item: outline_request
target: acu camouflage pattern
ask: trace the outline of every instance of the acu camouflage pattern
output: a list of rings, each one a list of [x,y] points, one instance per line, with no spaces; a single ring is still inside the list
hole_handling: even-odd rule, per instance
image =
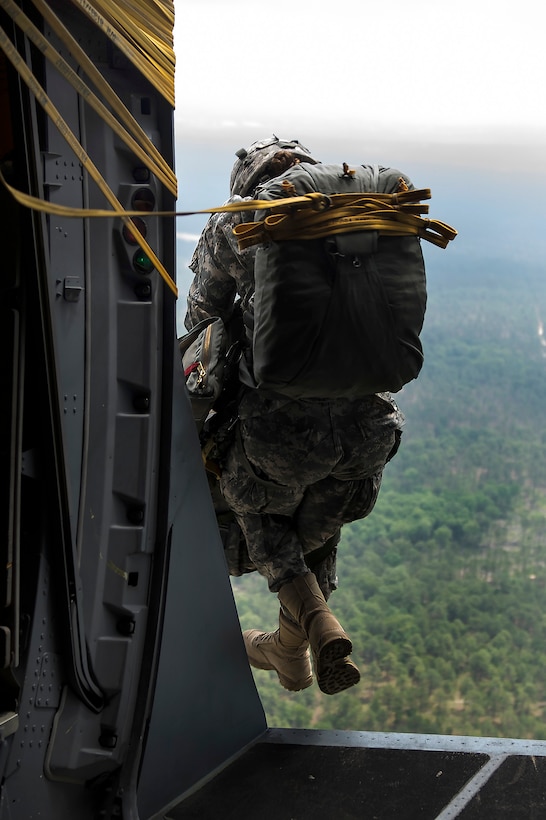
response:
[[[234,226],[246,221],[253,221],[253,213],[219,213],[210,217],[200,237],[189,266],[195,275],[188,294],[185,326],[190,331],[200,320],[213,316],[218,316],[228,325],[233,313],[234,303],[238,295],[241,301],[240,306],[244,310],[253,294],[254,286],[254,266],[255,246],[239,253],[233,231]],[[233,196],[227,202],[243,201],[241,197]]]
[[[384,464],[396,453],[404,417],[387,393],[358,400],[293,400],[268,391],[249,389],[240,401],[237,434],[225,454],[219,488],[223,503],[231,509],[244,536],[247,550],[242,550],[238,530],[231,527],[226,543],[226,556],[231,574],[238,575],[256,568],[267,579],[271,591],[276,592],[286,582],[309,571],[305,558],[330,539],[337,544],[341,525],[367,516],[373,508],[379,492]],[[185,324],[188,330],[204,318],[218,315],[228,325],[238,296],[244,309],[253,295],[255,247],[239,253],[233,233],[234,225],[254,219],[250,213],[212,215],[202,233],[190,264],[195,276],[189,291]],[[326,597],[337,586],[335,549],[312,568]]]
[[[307,571],[306,555],[318,549],[337,534],[342,525],[366,517],[373,509],[379,492],[384,465],[397,450],[403,417],[388,395],[372,396],[352,402],[345,401],[292,400],[270,393],[249,390],[244,396],[239,407],[239,429],[235,440],[227,453],[220,480],[222,495],[235,514],[245,538],[250,559],[260,573],[267,578],[271,591],[277,592],[283,584]]]
[[[236,517],[223,495],[217,476],[207,472],[211,495],[216,513],[225,556],[230,575],[237,577],[257,570],[250,557],[244,535]],[[341,534],[339,528],[319,549],[305,554],[305,563],[314,573],[326,600],[337,587],[338,582],[336,565],[337,547]],[[289,620],[293,620],[291,615],[286,610],[285,615]]]

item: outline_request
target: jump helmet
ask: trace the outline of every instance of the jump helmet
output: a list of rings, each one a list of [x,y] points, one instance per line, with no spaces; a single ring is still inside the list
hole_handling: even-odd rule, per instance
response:
[[[312,157],[310,151],[297,140],[282,140],[274,135],[272,137],[252,143],[247,149],[241,149],[236,152],[237,159],[233,167],[230,179],[230,195],[249,196],[258,185],[277,175],[268,173],[268,166],[273,156],[280,151],[288,151],[294,154],[295,159],[315,164],[319,161]]]

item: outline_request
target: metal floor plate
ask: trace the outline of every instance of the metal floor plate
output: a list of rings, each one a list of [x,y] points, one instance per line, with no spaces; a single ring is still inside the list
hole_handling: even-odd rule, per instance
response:
[[[451,736],[378,734],[361,732],[331,732],[296,730],[269,730],[264,737],[202,787],[164,815],[169,820],[206,820],[220,816],[225,820],[355,820],[447,820],[457,817],[467,820],[533,820],[546,817],[546,743],[506,739],[466,738]]]

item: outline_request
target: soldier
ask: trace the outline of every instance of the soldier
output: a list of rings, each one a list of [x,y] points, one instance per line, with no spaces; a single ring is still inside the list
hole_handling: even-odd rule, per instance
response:
[[[236,434],[223,459],[219,488],[242,531],[252,565],[267,579],[269,588],[280,600],[279,628],[271,633],[248,629],[243,635],[251,666],[276,671],[283,687],[294,692],[310,686],[313,678],[309,647],[312,653],[317,682],[322,692],[332,695],[358,683],[361,674],[350,658],[352,643],[326,602],[336,586],[336,550],[342,524],[366,517],[375,505],[385,464],[397,450],[404,418],[388,394],[373,395],[357,400],[291,399],[268,390],[254,389],[251,367],[241,367],[241,380],[245,386],[239,401]],[[189,330],[205,317],[220,316],[228,326],[236,309],[245,315],[254,291],[254,247],[239,252],[232,228],[254,216],[241,212],[212,215],[205,227],[189,266],[195,274],[189,293],[185,324]],[[298,141],[283,141],[273,137],[239,151],[230,179],[231,199],[258,198],[260,184],[283,173],[296,162],[317,162]],[[229,567],[232,574],[241,574],[236,568]]]

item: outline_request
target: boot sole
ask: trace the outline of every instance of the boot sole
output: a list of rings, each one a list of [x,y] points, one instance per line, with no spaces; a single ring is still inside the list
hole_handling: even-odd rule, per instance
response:
[[[360,672],[354,663],[347,656],[352,652],[352,642],[347,638],[337,638],[328,643],[323,647],[315,658],[316,675],[318,685],[323,693],[331,695],[345,690],[357,684],[360,680]]]
[[[324,694],[333,695],[342,692],[359,683],[360,679],[360,673],[357,667],[351,662],[347,663],[347,659],[344,658],[337,661],[326,669],[322,670],[317,676],[317,681],[320,689]]]

